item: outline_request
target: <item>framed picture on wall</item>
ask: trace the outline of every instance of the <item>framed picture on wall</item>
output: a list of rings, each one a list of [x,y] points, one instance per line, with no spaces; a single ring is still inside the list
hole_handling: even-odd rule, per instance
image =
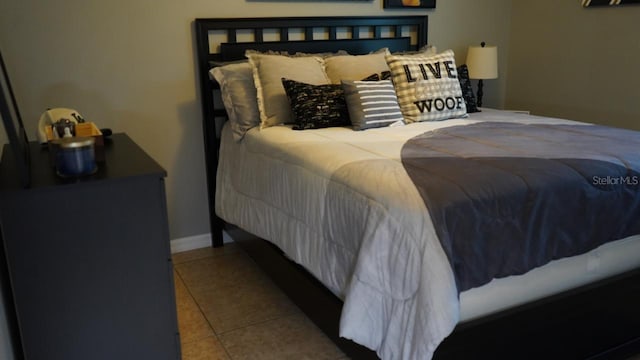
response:
[[[383,5],[384,8],[420,8],[422,9],[429,8],[431,9],[436,7],[436,0],[384,0]]]
[[[584,7],[599,6],[614,6],[619,5],[636,4],[640,4],[640,0],[582,0],[582,4]]]

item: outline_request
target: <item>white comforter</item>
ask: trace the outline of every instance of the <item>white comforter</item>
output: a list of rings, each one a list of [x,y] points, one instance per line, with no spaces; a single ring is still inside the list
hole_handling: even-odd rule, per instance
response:
[[[289,257],[306,268],[344,301],[339,335],[376,350],[381,359],[430,359],[439,343],[452,331],[459,319],[459,302],[451,268],[437,238],[424,202],[404,169],[400,159],[401,148],[405,141],[426,131],[443,127],[468,124],[478,121],[502,121],[572,123],[564,120],[535,117],[505,112],[483,111],[468,118],[416,124],[357,132],[347,128],[332,128],[307,131],[294,131],[284,126],[250,130],[240,144],[233,142],[228,130],[223,138],[216,195],[216,212],[220,217],[278,245]]]

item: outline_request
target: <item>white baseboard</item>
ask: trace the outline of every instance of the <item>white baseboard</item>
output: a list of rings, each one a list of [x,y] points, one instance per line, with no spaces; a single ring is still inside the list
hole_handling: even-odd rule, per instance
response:
[[[171,253],[175,253],[180,252],[202,248],[211,246],[211,233],[203,234],[180,238],[174,239],[170,241]],[[223,243],[233,242],[233,239],[228,235],[226,231],[223,231]]]

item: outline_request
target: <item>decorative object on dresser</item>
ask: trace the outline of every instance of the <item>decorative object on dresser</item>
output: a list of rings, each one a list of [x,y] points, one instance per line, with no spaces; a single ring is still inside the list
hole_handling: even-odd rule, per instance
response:
[[[498,78],[498,55],[496,46],[486,46],[485,42],[481,42],[481,46],[470,46],[467,53],[466,64],[468,68],[470,79],[478,79],[477,100],[477,106],[482,108],[483,88],[483,80],[490,79],[494,79]]]
[[[29,189],[23,189],[17,181],[11,147],[5,146],[0,167],[0,220],[5,256],[0,259],[0,265],[8,268],[10,283],[2,291],[13,295],[17,327],[11,330],[19,339],[16,350],[20,358],[32,360],[65,359],[75,360],[94,359],[151,359],[178,360],[181,356],[177,322],[164,183],[166,172],[125,134],[115,134],[105,144],[105,161],[93,175],[69,179],[56,176],[48,151],[37,142],[30,142],[32,179]]]

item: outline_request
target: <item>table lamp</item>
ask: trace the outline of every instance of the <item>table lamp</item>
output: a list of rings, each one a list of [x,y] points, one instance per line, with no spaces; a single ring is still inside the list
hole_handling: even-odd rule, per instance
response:
[[[494,79],[498,78],[498,67],[497,46],[486,46],[485,42],[481,42],[481,46],[470,46],[467,53],[466,64],[468,68],[470,79],[478,79],[477,102],[478,107],[482,107],[483,85],[483,79]]]

